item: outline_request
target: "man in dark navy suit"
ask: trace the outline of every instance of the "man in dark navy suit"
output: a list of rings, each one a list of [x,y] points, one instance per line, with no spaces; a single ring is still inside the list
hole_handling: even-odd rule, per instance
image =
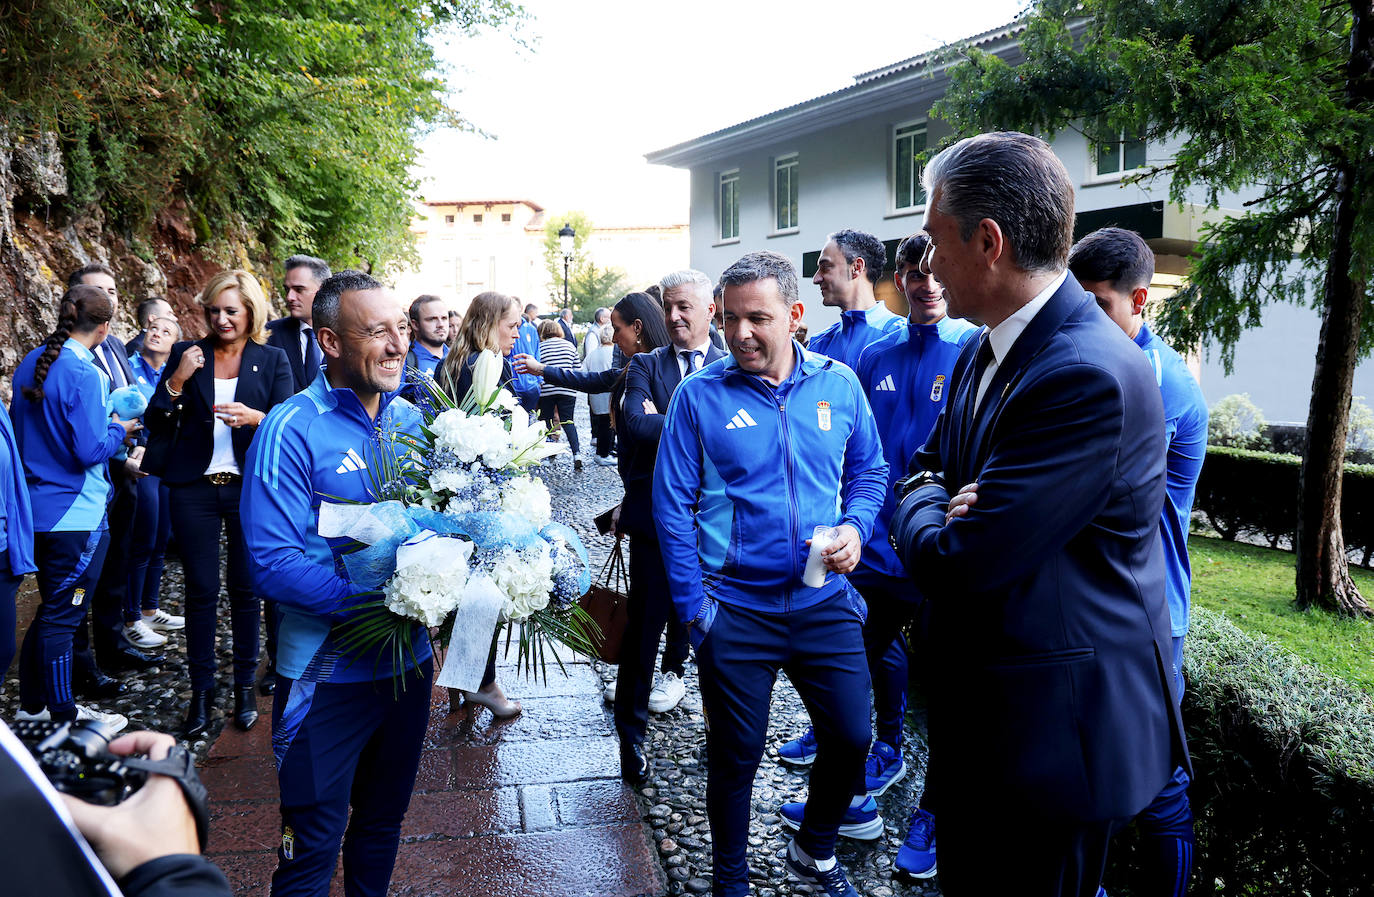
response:
[[[686,632],[673,610],[652,513],[652,482],[658,445],[669,400],[683,378],[726,355],[710,341],[709,329],[714,311],[711,279],[701,271],[685,270],[666,275],[661,284],[670,344],[635,356],[629,364],[622,408],[614,409],[631,455],[625,478],[626,492],[619,519],[620,531],[630,536],[630,564],[631,594],[615,696],[615,719],[621,747],[622,776],[631,781],[642,781],[647,774],[647,760],[642,749],[651,697],[659,710],[672,709],[686,693],[682,681],[688,650]],[[665,625],[669,632],[658,684],[653,682],[653,667]]]
[[[927,599],[933,678],[930,688],[930,754],[942,891],[949,894],[1092,895],[1097,894],[1111,835],[1150,802],[1186,756],[1180,717],[1171,696],[1169,624],[1158,530],[1165,485],[1164,409],[1147,359],[1066,270],[1074,220],[1074,190],[1065,168],[1041,139],[1008,131],[962,140],[933,158],[926,171],[928,248],[923,264],[946,288],[950,314],[981,322],[985,329],[967,343],[953,371],[950,397],[914,467],[891,525],[892,543]]]
[[[108,475],[112,486],[107,516],[111,541],[91,605],[90,636],[85,625],[78,628],[74,639],[76,675],[74,683],[76,693],[91,697],[114,697],[124,692],[125,686],[101,670],[145,669],[165,662],[165,656],[156,650],[156,639],[143,650],[125,638],[125,624],[138,620],[137,597],[134,608],[128,608],[128,559],[137,504],[137,482],[147,438],[141,435],[125,457],[108,461]],[[95,364],[103,371],[112,390],[136,382],[125,347],[117,337],[110,336],[92,350]],[[119,296],[113,269],[101,263],[90,263],[73,272],[68,279],[68,287],[84,284],[105,290],[118,310]]]
[[[291,363],[294,387],[297,392],[309,386],[318,374],[322,359],[315,337],[311,319],[313,299],[321,284],[332,275],[329,265],[321,259],[305,255],[294,255],[286,260],[284,284],[289,316],[270,321],[267,326],[269,331],[268,344],[283,349]]]

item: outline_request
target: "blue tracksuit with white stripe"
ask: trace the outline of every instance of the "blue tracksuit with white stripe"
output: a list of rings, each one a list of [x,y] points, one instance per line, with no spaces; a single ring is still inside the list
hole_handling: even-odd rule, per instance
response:
[[[808,340],[808,350],[838,360],[856,372],[863,352],[873,343],[901,328],[905,319],[889,310],[884,303],[880,302],[867,310],[851,310],[841,311],[841,320]]]
[[[748,893],[747,845],[753,778],[764,749],[770,693],[778,670],[784,670],[813,711],[818,749],[799,844],[813,858],[832,857],[837,829],[856,787],[863,787],[863,762],[870,743],[869,679],[862,634],[863,602],[840,575],[814,589],[801,582],[814,527],[848,524],[866,541],[881,503],[887,471],[872,414],[853,371],[838,361],[806,351],[793,342],[794,369],[776,388],[727,357],[682,380],[669,405],[659,445],[652,490],[654,515],[672,598],[696,645],[704,707],[710,716],[707,806],[713,837],[714,894],[732,897]]]
[[[858,569],[849,577],[868,602],[869,614],[865,629],[865,642],[874,689],[877,725],[876,738],[898,751],[901,746],[909,676],[907,648],[903,632],[913,610],[917,592],[888,541],[888,525],[896,504],[893,486],[907,471],[909,459],[925,442],[947,398],[947,382],[962,345],[979,329],[973,324],[946,316],[934,324],[907,323],[867,347],[858,363],[858,377],[873,409],[888,465],[888,488]]]
[[[76,711],[72,691],[72,644],[76,628],[84,624],[88,595],[94,594],[108,544],[106,506],[111,490],[106,464],[121,448],[126,435],[124,428],[110,420],[106,407],[109,383],[94,362],[91,350],[75,340],[68,339],[51,365],[43,384],[44,398],[35,402],[23,397],[22,388],[34,383],[36,363],[45,346],[30,351],[15,372],[10,412],[29,493],[41,605],[24,642],[21,655],[20,699],[23,710],[34,713],[46,706],[55,719],[73,719]]]
[[[420,412],[394,394],[383,395],[377,419],[370,418],[352,389],[331,387],[325,370],[306,389],[274,408],[258,429],[247,456],[241,515],[258,593],[277,602],[281,612],[273,718],[273,747],[278,767],[283,823],[279,866],[273,878],[273,895],[327,894],[342,839],[348,893],[383,895],[390,879],[402,820],[412,790],[428,714],[432,652],[424,628],[416,624],[409,636],[420,676],[406,672],[404,692],[394,689],[392,673],[413,670],[408,651],[397,669],[388,650],[348,656],[339,649],[335,628],[359,591],[344,578],[338,557],[348,540],[326,540],[317,534],[321,496],[359,502],[373,501],[371,470],[380,470],[377,452],[406,453],[378,433],[419,433]]]

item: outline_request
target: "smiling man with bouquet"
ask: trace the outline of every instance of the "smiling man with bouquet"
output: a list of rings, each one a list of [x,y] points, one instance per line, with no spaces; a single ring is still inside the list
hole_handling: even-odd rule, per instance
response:
[[[273,713],[273,746],[281,791],[282,837],[272,888],[273,895],[327,895],[342,842],[346,890],[355,895],[383,895],[387,890],[399,841],[400,825],[411,796],[428,715],[432,662],[426,630],[419,622],[409,627],[406,649],[340,647],[340,628],[362,589],[345,577],[339,555],[352,541],[320,537],[317,522],[322,496],[352,502],[375,501],[373,471],[383,450],[398,457],[408,452],[405,440],[379,439],[377,434],[420,436],[420,411],[397,397],[409,341],[406,314],[386,287],[365,274],[346,270],[323,282],[313,302],[313,321],[327,365],[308,388],[274,409],[259,428],[247,457],[243,501],[245,537],[259,594],[278,602],[282,612]]]

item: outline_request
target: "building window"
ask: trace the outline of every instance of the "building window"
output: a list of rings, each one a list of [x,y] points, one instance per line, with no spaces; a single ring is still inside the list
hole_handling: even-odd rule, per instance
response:
[[[794,153],[774,160],[774,189],[775,231],[791,230],[799,228],[798,205],[798,155]]]
[[[919,122],[895,126],[893,132],[893,159],[894,211],[912,210],[924,205],[926,201],[919,158],[927,149],[927,122]]]
[[[1146,167],[1146,141],[1141,137],[1132,137],[1122,132],[1119,140],[1097,145],[1095,149],[1096,164],[1094,173],[1098,177],[1110,177]]]
[[[478,224],[482,223],[483,219],[483,214],[477,213],[472,215],[472,219],[474,224]]]
[[[444,215],[444,220],[446,225],[451,226],[455,224],[456,215]]]
[[[511,222],[511,213],[501,213],[501,223],[507,223]]]
[[[736,240],[739,236],[739,171],[735,170],[722,173],[719,177],[718,197],[719,235],[721,241]]]

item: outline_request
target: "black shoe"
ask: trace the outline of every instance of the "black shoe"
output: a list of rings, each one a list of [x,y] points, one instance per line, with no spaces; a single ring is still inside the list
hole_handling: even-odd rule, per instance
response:
[[[107,699],[122,696],[127,692],[127,686],[119,680],[106,674],[97,668],[78,671],[73,682],[73,689],[76,696],[95,699]]]
[[[243,731],[250,730],[257,721],[259,716],[256,705],[256,700],[253,684],[246,685],[235,685],[234,690],[235,701],[234,718],[236,726]]]
[[[165,665],[167,661],[165,654],[146,652],[126,644],[118,647],[112,652],[107,652],[100,660],[111,669],[137,670],[144,670]]]
[[[649,767],[648,759],[641,745],[633,745],[627,748],[622,747],[620,756],[621,762],[621,776],[623,780],[636,787],[644,784],[648,781]]]
[[[214,701],[214,690],[193,690],[186,720],[183,727],[183,736],[189,740],[197,738],[204,734],[208,728]]]
[[[277,673],[273,665],[269,665],[258,685],[258,689],[261,695],[268,696],[274,694],[277,684]]]
[[[574,470],[579,471],[583,470],[583,463],[582,459],[578,458],[574,460]]]

